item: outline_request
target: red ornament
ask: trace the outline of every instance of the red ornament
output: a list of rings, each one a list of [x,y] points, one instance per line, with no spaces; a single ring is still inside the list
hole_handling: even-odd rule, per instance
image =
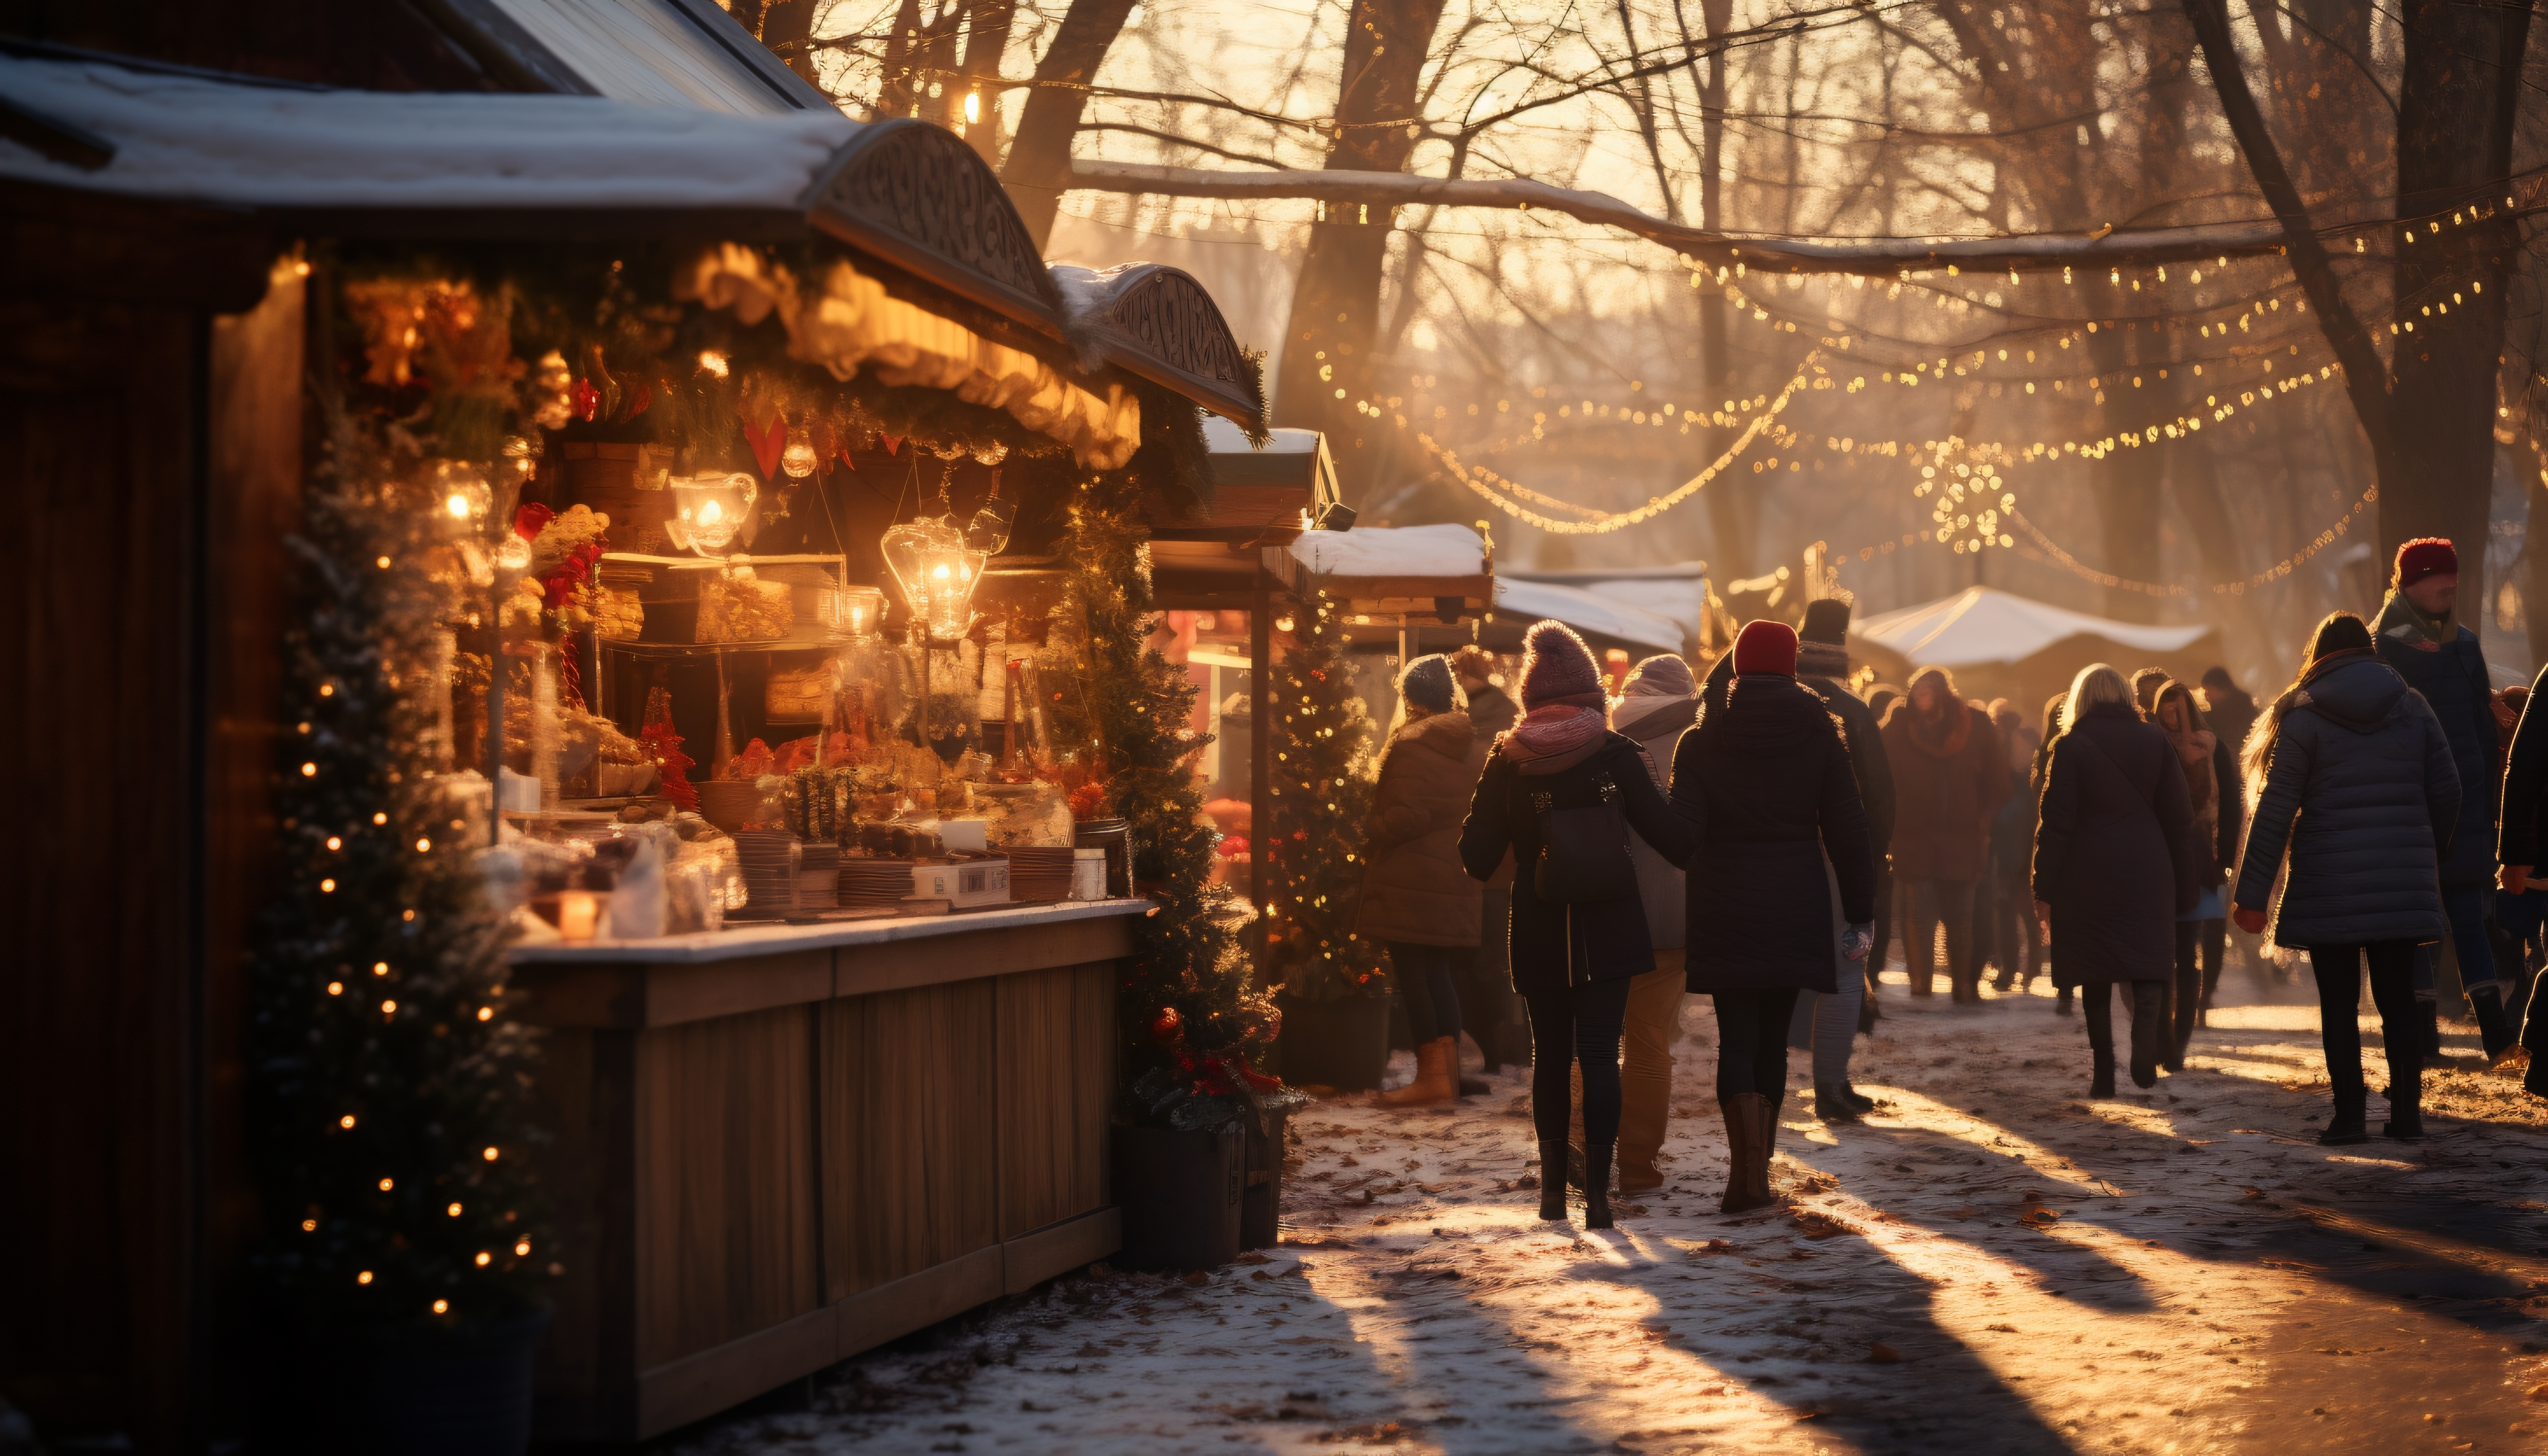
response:
[[[556,517],[556,511],[546,504],[534,501],[518,505],[513,522],[514,533],[527,541],[535,540],[542,529]]]
[[[574,382],[569,394],[570,407],[576,418],[586,421],[592,421],[597,412],[602,399],[600,392],[586,379],[580,378]]]
[[[1173,1046],[1182,1039],[1182,1018],[1174,1007],[1163,1008],[1150,1022],[1148,1030],[1154,1041],[1164,1046]]]

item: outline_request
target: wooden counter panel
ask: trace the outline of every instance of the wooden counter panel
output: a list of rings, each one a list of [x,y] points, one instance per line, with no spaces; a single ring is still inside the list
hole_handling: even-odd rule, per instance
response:
[[[998,1154],[1001,1237],[1009,1239],[1107,1205],[1107,1142],[1114,1076],[1115,962],[1096,962],[1004,975],[998,979]]]
[[[810,1009],[791,1007],[650,1031],[637,1039],[635,1084],[637,1140],[634,1172],[637,1366],[648,1369],[785,1322],[823,1304],[817,1284]]]
[[[845,949],[838,953],[833,995],[846,997],[1119,957],[1130,954],[1132,942],[1131,916],[1111,917],[990,929],[966,936],[959,942],[920,940]]]
[[[826,1298],[839,1301],[998,1243],[998,1171],[990,1151],[999,1144],[995,1017],[998,981],[978,979],[831,1001],[818,1008],[823,1237]]]
[[[628,1028],[669,1026],[821,1001],[830,995],[834,977],[832,950],[793,951],[732,961],[688,964],[594,964],[535,962],[513,966],[510,983],[527,996],[524,1018],[539,1025]]]

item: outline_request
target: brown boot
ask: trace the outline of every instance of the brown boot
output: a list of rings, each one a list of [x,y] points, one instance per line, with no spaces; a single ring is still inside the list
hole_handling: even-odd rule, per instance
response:
[[[1457,1042],[1455,1038],[1441,1038],[1416,1046],[1417,1069],[1415,1077],[1405,1087],[1377,1094],[1375,1105],[1386,1107],[1419,1106],[1451,1102],[1457,1097]]]
[[[1767,1204],[1766,1175],[1767,1150],[1763,1141],[1762,1125],[1767,1107],[1766,1099],[1756,1093],[1742,1093],[1723,1100],[1719,1106],[1726,1126],[1730,1163],[1727,1189],[1720,1202],[1720,1213],[1739,1213]]]
[[[1617,1145],[1617,1187],[1622,1195],[1652,1191],[1663,1186],[1665,1179],[1654,1161],[1664,1143],[1669,1118],[1669,1080],[1660,1078],[1623,1079],[1623,1096]]]

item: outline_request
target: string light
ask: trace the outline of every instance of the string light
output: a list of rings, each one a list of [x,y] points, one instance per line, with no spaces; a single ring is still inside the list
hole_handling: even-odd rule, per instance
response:
[[[356,1124],[356,1117],[350,1114],[340,1116],[339,1123],[340,1128],[351,1130]]]
[[[377,1182],[379,1190],[385,1192],[393,1191],[394,1186],[394,1178],[384,1177]]]
[[[447,1313],[449,1306],[447,1300],[439,1299],[432,1302],[432,1313],[438,1316]]]
[[[374,1276],[371,1271],[366,1270],[358,1273],[356,1280],[357,1284],[367,1286],[373,1282]]]

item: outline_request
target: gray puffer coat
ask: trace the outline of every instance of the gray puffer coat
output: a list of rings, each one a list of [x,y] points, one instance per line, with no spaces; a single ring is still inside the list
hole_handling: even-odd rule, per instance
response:
[[[2444,731],[2427,701],[2368,651],[2333,654],[2304,680],[2281,715],[2238,874],[2234,904],[2243,909],[2264,909],[2286,851],[2292,863],[2273,932],[2276,944],[2298,948],[2439,939],[2446,929],[2439,893],[2437,846],[2449,844],[2462,802],[2459,777]]]

